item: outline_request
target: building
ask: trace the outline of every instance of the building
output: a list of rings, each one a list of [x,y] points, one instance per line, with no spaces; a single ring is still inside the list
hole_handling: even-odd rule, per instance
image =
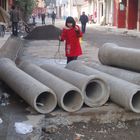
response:
[[[86,5],[83,5],[81,9],[85,11],[86,13],[93,14],[93,16],[97,24],[104,25],[116,26],[117,28],[121,28],[132,29],[140,31],[140,0],[86,0]]]
[[[139,31],[140,31],[140,0],[114,0],[114,26],[116,26],[119,28],[136,29]]]
[[[33,10],[32,14],[36,16],[39,16],[40,19],[41,13],[46,13],[46,8],[45,1],[43,0],[38,0],[36,1],[37,5]]]
[[[63,17],[71,15],[71,16],[79,18],[79,16],[84,10],[87,15],[92,15],[95,23],[101,25],[105,25],[114,26],[118,28],[124,28],[129,29],[136,30],[140,31],[140,0],[65,0],[65,4],[63,0],[60,1],[62,2],[57,5],[59,10],[59,17]]]
[[[13,4],[13,0],[0,0],[0,6],[7,11],[8,11],[12,4]]]

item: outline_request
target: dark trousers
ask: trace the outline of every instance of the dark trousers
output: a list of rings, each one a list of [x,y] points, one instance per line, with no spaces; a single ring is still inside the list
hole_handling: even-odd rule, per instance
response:
[[[5,33],[5,26],[4,25],[0,25],[0,36],[3,37],[4,37]]]
[[[42,18],[42,24],[45,24],[45,18]]]
[[[82,33],[85,33],[86,27],[86,23],[83,24],[83,22],[81,27]]]
[[[52,24],[55,25],[55,18],[52,18]]]
[[[69,61],[77,60],[78,56],[73,56],[75,57],[67,57],[67,63],[71,62]]]
[[[19,35],[18,34],[18,22],[12,22],[12,34],[15,36]]]

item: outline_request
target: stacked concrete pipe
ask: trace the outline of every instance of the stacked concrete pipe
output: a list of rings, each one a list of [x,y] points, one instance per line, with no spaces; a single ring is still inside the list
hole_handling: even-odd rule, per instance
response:
[[[92,63],[87,64],[88,66],[98,70],[109,74],[119,78],[122,79],[126,80],[127,81],[131,82],[135,84],[140,85],[140,73],[135,72],[131,71],[130,71],[123,69],[118,68],[109,66],[96,63],[92,62]]]
[[[21,69],[33,77],[49,87],[56,93],[58,101],[58,105],[63,109],[66,111],[70,112],[74,112],[78,110],[82,107],[83,103],[83,96],[80,90],[74,86],[57,77],[46,71],[42,69],[38,66],[34,64],[30,63],[26,61],[23,61],[19,66]]]
[[[82,92],[84,96],[84,100],[85,104],[91,107],[95,107],[100,106],[106,103],[109,97],[109,94],[110,90],[107,83],[98,76],[86,76],[82,74],[75,72],[72,71],[61,67],[57,65],[45,64],[40,67],[47,71],[66,81],[70,83],[79,88]]]
[[[117,67],[126,69],[140,72],[140,49],[136,49],[130,48],[119,47],[118,45],[111,43],[106,43],[102,46],[104,47],[100,47],[99,50],[98,56],[101,63],[107,65],[115,66]]]
[[[50,89],[49,88],[38,81],[18,68],[16,66],[14,62],[7,58],[1,58],[0,61],[0,79],[2,80],[12,89],[19,95],[29,104],[34,108],[37,112],[45,114],[45,113],[49,113],[54,110],[57,104],[57,99],[55,93]]]
[[[134,84],[121,79],[115,77],[108,74],[104,73],[92,68],[87,66],[83,64],[79,61],[73,61],[69,63],[68,63],[66,67],[66,68],[83,74],[88,75],[95,75],[95,74],[100,76],[109,84],[110,88],[110,99],[117,104],[127,109],[137,113],[140,113],[140,86]]]

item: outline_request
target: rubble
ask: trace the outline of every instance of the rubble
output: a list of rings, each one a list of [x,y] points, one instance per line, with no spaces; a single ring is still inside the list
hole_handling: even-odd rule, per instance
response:
[[[58,40],[59,38],[60,32],[61,34],[61,29],[58,29],[60,28],[53,26],[55,25],[47,25],[43,26],[39,26],[35,28],[28,34],[26,34],[28,35],[24,37],[24,39],[31,40]]]
[[[0,97],[0,105],[3,106],[9,105],[9,99],[10,95],[7,93],[3,93]]]

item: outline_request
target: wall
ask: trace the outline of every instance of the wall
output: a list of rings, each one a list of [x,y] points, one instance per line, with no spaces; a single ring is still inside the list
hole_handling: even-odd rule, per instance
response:
[[[140,0],[138,2],[138,13],[137,26],[137,30],[140,31]]]
[[[0,6],[4,9],[6,10],[7,8],[7,0],[0,0]]]
[[[137,19],[138,15],[137,17],[138,13],[137,15],[138,9],[138,0],[128,0],[128,6],[127,11],[128,9],[127,14],[127,22],[126,27],[129,29],[136,29],[137,27]]]
[[[10,9],[12,4],[13,4],[13,0],[0,0],[0,6],[7,11]]]
[[[106,24],[111,25],[113,25],[113,1],[111,0],[107,0],[106,3]]]

